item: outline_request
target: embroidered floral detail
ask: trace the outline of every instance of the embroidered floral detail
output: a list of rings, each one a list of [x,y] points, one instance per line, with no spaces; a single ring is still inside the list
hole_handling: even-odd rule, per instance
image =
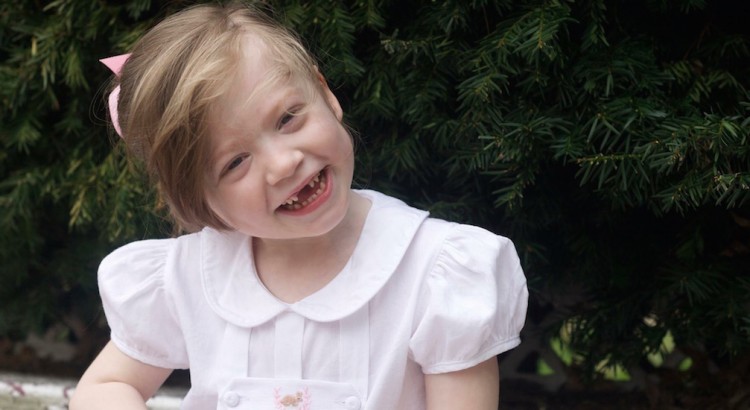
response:
[[[310,410],[312,404],[312,400],[311,396],[307,387],[306,386],[303,390],[303,397],[302,395],[303,400],[302,407],[298,410]]]
[[[312,401],[311,396],[307,387],[302,390],[292,394],[281,395],[281,388],[274,388],[274,402],[276,410],[310,410]]]

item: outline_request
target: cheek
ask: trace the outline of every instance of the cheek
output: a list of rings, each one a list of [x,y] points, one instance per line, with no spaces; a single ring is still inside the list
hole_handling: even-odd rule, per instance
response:
[[[226,216],[223,208],[221,205],[221,200],[220,202],[214,193],[206,193],[206,203],[212,212],[220,219],[226,224],[228,224],[226,220]]]
[[[337,145],[339,155],[348,155],[353,156],[353,139],[349,133],[346,130],[342,124],[338,122],[333,122],[327,130],[326,134],[331,136],[333,141],[331,142]]]
[[[206,194],[206,202],[213,212],[222,219],[226,221],[227,217],[232,211],[233,207],[237,201],[238,193],[231,185],[226,187],[216,187],[209,190]]]

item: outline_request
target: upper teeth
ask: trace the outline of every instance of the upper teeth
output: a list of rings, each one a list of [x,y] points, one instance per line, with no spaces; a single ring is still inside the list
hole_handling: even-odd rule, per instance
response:
[[[313,177],[308,184],[309,187],[314,187],[314,185],[320,181],[320,174],[318,174]]]

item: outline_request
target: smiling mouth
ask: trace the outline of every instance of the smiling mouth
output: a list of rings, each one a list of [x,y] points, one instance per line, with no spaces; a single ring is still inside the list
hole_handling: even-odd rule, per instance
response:
[[[298,210],[303,208],[313,202],[325,191],[327,180],[325,170],[321,170],[315,177],[313,177],[307,185],[287,200],[280,208],[287,210]]]

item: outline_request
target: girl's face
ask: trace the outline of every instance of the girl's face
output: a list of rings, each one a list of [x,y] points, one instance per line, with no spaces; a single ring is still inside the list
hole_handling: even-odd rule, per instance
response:
[[[299,81],[281,82],[259,88],[273,68],[264,43],[255,37],[248,36],[243,43],[244,57],[239,65],[234,85],[220,101],[209,125],[211,153],[206,185],[208,201],[213,211],[230,227],[253,237],[273,239],[293,239],[319,236],[329,232],[342,221],[349,208],[350,189],[353,173],[353,149],[351,139],[341,123],[342,109],[322,77],[317,98],[309,99],[309,93]]]

